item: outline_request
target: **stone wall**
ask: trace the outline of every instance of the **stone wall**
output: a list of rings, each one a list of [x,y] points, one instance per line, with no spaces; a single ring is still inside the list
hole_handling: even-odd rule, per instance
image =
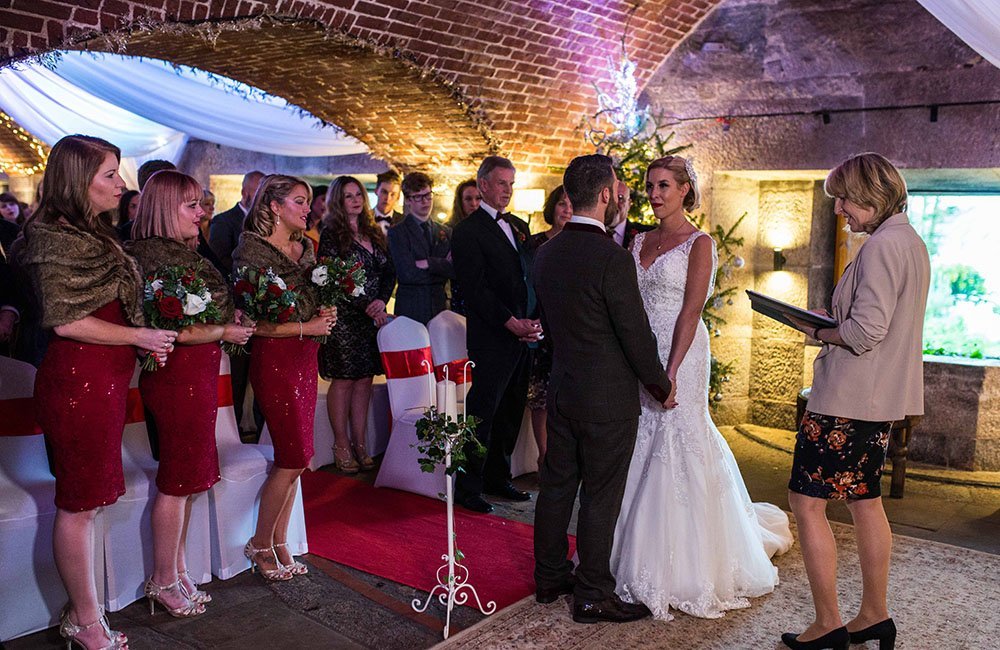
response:
[[[739,289],[753,288],[811,308],[826,307],[833,284],[833,256],[836,225],[831,201],[823,195],[821,182],[828,170],[855,152],[873,150],[885,154],[901,168],[911,186],[923,189],[1000,189],[1000,73],[913,0],[724,0],[672,53],[644,90],[646,100],[676,132],[675,142],[694,145],[687,151],[700,175],[704,198],[702,207],[712,223],[729,227],[744,211],[748,214],[739,231],[746,239],[746,266],[732,276]],[[742,295],[723,313],[729,321],[712,348],[721,359],[738,363],[715,416],[720,423],[750,422],[793,429],[795,392],[810,381],[814,346],[804,345],[803,336],[753,315]],[[931,122],[928,105],[993,100],[992,104],[940,107],[937,122]],[[773,247],[781,245],[788,260],[783,272],[773,272]]]
[[[958,469],[1000,471],[1000,365],[995,362],[959,361],[935,357],[925,357],[924,366],[925,392],[925,416],[914,431],[909,448],[911,458]]]

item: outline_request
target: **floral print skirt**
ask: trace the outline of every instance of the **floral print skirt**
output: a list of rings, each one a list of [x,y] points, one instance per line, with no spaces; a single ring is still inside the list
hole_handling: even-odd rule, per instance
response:
[[[796,438],[789,490],[811,497],[835,500],[871,499],[881,496],[880,481],[893,422],[874,422],[817,414],[807,410],[800,424]]]

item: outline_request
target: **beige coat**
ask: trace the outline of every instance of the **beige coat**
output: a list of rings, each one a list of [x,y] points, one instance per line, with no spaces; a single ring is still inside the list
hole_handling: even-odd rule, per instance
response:
[[[855,260],[846,268],[833,293],[833,316],[839,322],[838,332],[847,347],[825,344],[814,362],[814,379],[808,405],[810,411],[826,415],[869,421],[895,421],[909,415],[923,415],[923,389],[922,334],[930,275],[929,259],[926,246],[902,212],[885,220],[864,244]]]

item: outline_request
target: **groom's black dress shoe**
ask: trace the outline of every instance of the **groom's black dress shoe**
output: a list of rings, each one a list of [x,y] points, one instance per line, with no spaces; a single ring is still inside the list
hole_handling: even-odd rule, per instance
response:
[[[457,504],[467,509],[472,511],[486,514],[491,513],[494,509],[493,505],[488,502],[478,495],[474,495],[465,497],[456,501]]]
[[[483,494],[509,499],[515,501],[527,501],[531,499],[531,494],[517,489],[509,482],[501,486],[485,489]]]
[[[536,602],[543,604],[549,604],[554,602],[562,595],[567,595],[573,593],[576,584],[575,577],[571,577],[565,580],[561,583],[553,587],[536,588]]]
[[[575,599],[573,611],[573,620],[579,623],[590,624],[603,621],[612,622],[629,622],[639,620],[651,615],[650,610],[644,605],[640,603],[633,604],[624,602],[616,594],[601,601],[590,601]]]

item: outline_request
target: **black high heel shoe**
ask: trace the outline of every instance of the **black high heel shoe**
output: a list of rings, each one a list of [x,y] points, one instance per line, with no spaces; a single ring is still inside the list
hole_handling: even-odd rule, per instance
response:
[[[781,640],[787,646],[793,650],[848,650],[852,638],[846,627],[840,627],[820,637],[810,641],[798,641],[798,634],[788,633],[782,634]]]
[[[879,650],[894,650],[894,645],[897,633],[896,627],[892,618],[890,618],[861,630],[850,632],[850,643],[855,644],[859,644],[864,643],[870,640],[878,640],[879,644]]]

